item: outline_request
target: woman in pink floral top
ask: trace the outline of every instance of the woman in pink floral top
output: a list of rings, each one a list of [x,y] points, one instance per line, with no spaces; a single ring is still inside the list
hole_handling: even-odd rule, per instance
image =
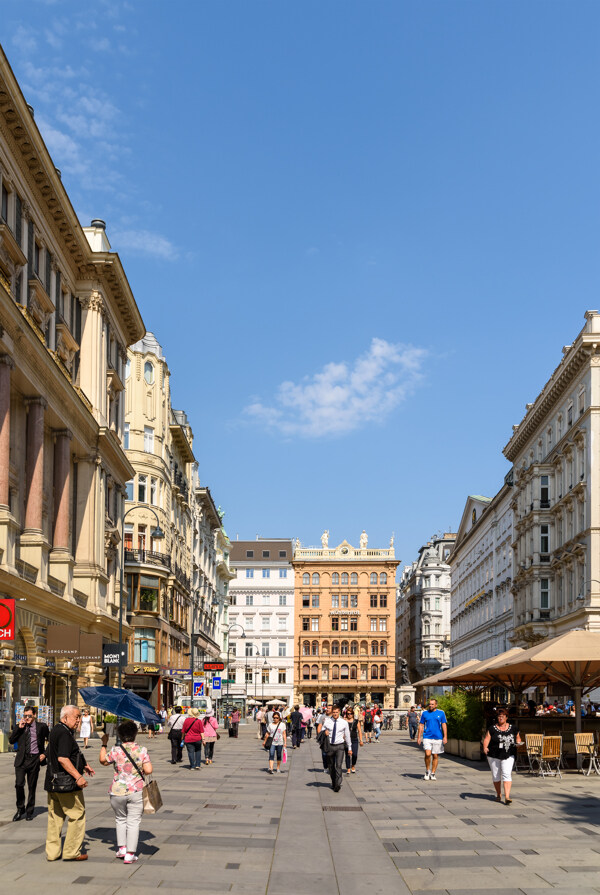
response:
[[[116,855],[128,864],[138,860],[136,853],[143,807],[143,794],[144,780],[142,775],[152,774],[152,765],[146,748],[135,741],[138,730],[136,724],[131,721],[123,721],[116,729],[122,745],[113,747],[107,754],[108,734],[103,734],[99,760],[101,764],[106,766],[112,763],[115,767],[115,774],[109,790],[111,805],[115,814],[118,851]]]

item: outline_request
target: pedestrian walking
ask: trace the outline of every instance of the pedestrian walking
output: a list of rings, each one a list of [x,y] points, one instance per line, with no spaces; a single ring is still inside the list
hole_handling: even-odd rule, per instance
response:
[[[261,706],[256,713],[257,731],[257,737],[260,741],[263,739],[266,731],[266,714],[263,708]]]
[[[425,764],[426,770],[424,780],[436,780],[436,774],[439,754],[443,753],[443,747],[447,742],[447,722],[445,714],[442,710],[437,709],[437,702],[436,698],[430,698],[428,705],[428,709],[422,712],[419,723],[417,739],[418,746],[422,742],[425,753]]]
[[[375,738],[375,742],[378,742],[381,734],[382,719],[382,715],[378,705],[376,705],[373,712],[373,729]]]
[[[331,777],[332,787],[336,793],[340,790],[342,782],[342,768],[345,753],[353,754],[348,723],[345,719],[340,717],[340,709],[338,705],[334,705],[330,716],[324,719],[322,727],[327,737],[327,747],[328,769]]]
[[[419,719],[418,713],[416,711],[415,706],[411,706],[411,708],[408,714],[408,726],[410,738],[412,741],[416,738],[418,729]]]
[[[373,718],[371,710],[365,706],[364,721],[364,731],[366,742],[370,744],[372,743],[373,729]]]
[[[133,721],[125,720],[118,725],[117,732],[121,745],[116,745],[107,753],[108,734],[103,734],[99,760],[102,765],[107,766],[113,763],[115,770],[113,780],[108,790],[111,806],[115,815],[117,847],[117,857],[123,859],[126,865],[138,861],[137,852],[140,825],[143,812],[143,799],[144,775],[152,774],[152,766],[147,749],[136,742],[138,727]]]
[[[306,739],[312,739],[312,735],[314,719],[312,713],[307,717],[306,722]]]
[[[347,774],[356,773],[356,766],[359,746],[364,746],[362,734],[362,723],[360,719],[355,717],[354,708],[348,708],[346,718],[350,730],[351,752],[346,752],[346,764]]]
[[[73,705],[66,705],[61,709],[59,722],[53,728],[49,735],[45,787],[48,794],[48,821],[46,843],[46,856],[48,861],[55,861],[61,858],[66,861],[86,861],[89,855],[81,851],[85,834],[85,804],[83,790],[88,785],[84,775],[94,776],[95,772],[87,762],[76,741],[76,731],[80,724],[81,714],[79,708]],[[66,818],[68,827],[63,845],[61,841],[62,828]]]
[[[497,708],[495,722],[489,726],[483,741],[483,750],[487,757],[496,794],[496,802],[502,802],[501,790],[504,785],[505,804],[510,805],[512,801],[511,795],[512,777],[512,771],[516,758],[517,748],[522,742],[516,723],[509,722],[507,710],[503,708]]]
[[[183,725],[186,719],[180,706],[175,706],[171,715],[167,722],[168,732],[168,738],[171,743],[171,764],[175,764],[182,761],[182,753]]]
[[[37,708],[33,706],[26,706],[21,719],[8,736],[10,745],[18,744],[14,764],[15,771],[16,811],[12,821],[19,821],[24,815],[27,821],[33,820],[34,814],[36,790],[39,775],[40,767],[46,763],[46,746],[49,736],[49,730],[46,724],[37,720]],[[28,788],[27,803],[25,801],[25,780]]]
[[[322,712],[317,717],[316,723],[317,729],[317,736],[316,738],[322,753],[322,759],[323,769],[326,773],[329,769],[329,764],[327,754],[327,741],[326,736],[323,730],[323,725],[326,718],[331,716],[333,706],[329,703]]]
[[[216,717],[208,710],[203,720],[204,726],[204,732],[202,741],[204,747],[205,763],[208,765],[213,763],[214,747],[219,735],[218,732],[218,722]]]
[[[295,705],[292,713],[291,714],[291,726],[292,748],[295,749],[300,747],[302,739],[302,725],[303,717],[299,710],[299,705]]]
[[[84,744],[84,748],[88,748],[88,740],[92,735],[94,728],[93,721],[89,709],[83,709],[81,721],[80,736],[83,740]]]
[[[199,710],[196,708],[191,708],[188,716],[184,721],[182,729],[183,735],[183,741],[186,747],[190,764],[190,770],[200,769],[202,761],[202,745],[204,730],[204,724],[199,715]]]
[[[235,708],[231,716],[231,728],[233,732],[232,735],[234,738],[238,738],[239,726],[240,718],[240,714],[239,709]]]
[[[277,759],[277,773],[281,773],[281,764],[283,753],[287,740],[285,725],[279,713],[275,711],[273,714],[273,719],[272,723],[268,724],[266,734],[263,742],[263,746],[269,749],[269,773],[273,775],[273,764],[276,755]]]

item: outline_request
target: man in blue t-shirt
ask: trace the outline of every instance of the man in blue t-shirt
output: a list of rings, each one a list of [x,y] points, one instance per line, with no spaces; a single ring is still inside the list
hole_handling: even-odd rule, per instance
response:
[[[436,780],[436,773],[438,762],[438,755],[444,751],[443,747],[447,742],[447,722],[445,714],[442,710],[437,709],[437,700],[430,697],[427,710],[423,711],[420,718],[417,740],[419,746],[422,741],[425,754],[425,762],[426,772],[424,776],[424,780]]]

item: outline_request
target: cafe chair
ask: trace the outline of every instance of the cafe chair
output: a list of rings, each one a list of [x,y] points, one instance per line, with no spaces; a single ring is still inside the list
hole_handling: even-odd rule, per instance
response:
[[[580,755],[582,756],[581,767],[579,770],[589,776],[593,770],[595,774],[600,774],[600,768],[598,764],[598,751],[593,732],[574,733],[576,753],[578,760]],[[586,772],[584,768],[584,763],[587,758],[589,764]]]
[[[541,734],[526,734],[525,736],[527,755],[529,767],[529,773],[539,774],[541,770],[543,735]]]
[[[543,736],[542,751],[540,766],[540,772],[541,776],[559,776],[562,780],[562,775],[560,770],[560,766],[562,747],[562,736]]]

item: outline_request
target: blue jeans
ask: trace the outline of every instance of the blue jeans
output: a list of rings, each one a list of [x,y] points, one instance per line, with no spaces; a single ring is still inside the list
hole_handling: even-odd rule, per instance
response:
[[[279,745],[271,744],[269,752],[269,760],[273,761],[275,757],[275,753],[277,753],[277,761],[281,761],[282,759],[283,745]]]
[[[197,767],[201,767],[201,753],[202,745],[201,740],[197,742],[189,743],[185,743],[188,754],[190,765],[190,769]]]

